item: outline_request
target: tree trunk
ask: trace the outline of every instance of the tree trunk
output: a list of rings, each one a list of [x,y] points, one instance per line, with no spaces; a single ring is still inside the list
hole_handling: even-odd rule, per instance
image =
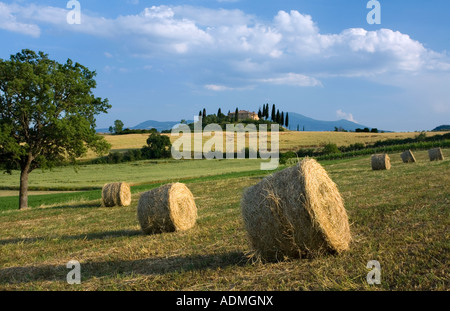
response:
[[[20,182],[19,204],[19,209],[23,209],[28,207],[28,175],[29,177],[28,169],[21,171]]]
[[[21,169],[20,182],[19,203],[19,210],[24,209],[28,207],[28,179],[30,171],[32,159],[32,155],[29,155],[26,163]]]

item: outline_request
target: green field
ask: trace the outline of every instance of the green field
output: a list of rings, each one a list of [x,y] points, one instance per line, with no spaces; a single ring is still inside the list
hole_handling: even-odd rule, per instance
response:
[[[450,286],[449,260],[450,244],[450,149],[444,149],[445,161],[429,162],[426,151],[415,152],[418,164],[403,164],[398,153],[390,154],[392,166],[391,171],[371,171],[369,156],[348,159],[321,162],[341,191],[349,217],[353,239],[350,251],[343,254],[265,264],[249,262],[247,255],[250,250],[240,214],[240,200],[244,189],[258,182],[266,173],[259,170],[259,161],[207,161],[163,162],[156,164],[148,161],[115,165],[94,165],[83,167],[76,174],[71,167],[58,168],[51,172],[33,172],[30,176],[30,185],[37,188],[76,189],[101,187],[107,181],[127,181],[134,184],[131,207],[101,208],[99,190],[33,196],[29,199],[44,197],[42,206],[22,211],[2,208],[11,197],[0,197],[0,290],[448,290]],[[195,196],[199,217],[197,225],[189,231],[146,236],[142,234],[136,219],[136,207],[140,192],[163,183],[183,179]],[[66,262],[77,259],[82,265],[82,285],[68,285]],[[381,265],[381,285],[367,285],[367,262],[371,260],[378,260]],[[0,187],[17,187],[17,176],[2,175]]]
[[[97,188],[101,189],[105,183],[126,181],[133,185],[152,182],[178,180],[181,178],[189,178],[214,175],[237,172],[260,170],[261,159],[249,160],[250,159],[243,160],[235,159],[233,160],[223,160],[187,161],[168,160],[140,161],[131,163],[111,164],[85,165],[79,165],[75,168],[71,166],[57,167],[49,171],[36,170],[31,173],[29,179],[29,189],[44,190],[88,190]],[[18,189],[20,176],[20,171],[13,171],[13,175],[3,174],[0,183],[0,189]]]

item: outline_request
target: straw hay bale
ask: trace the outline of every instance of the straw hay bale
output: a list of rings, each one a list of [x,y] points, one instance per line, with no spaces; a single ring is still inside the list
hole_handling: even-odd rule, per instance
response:
[[[401,155],[402,161],[405,163],[415,163],[416,161],[416,159],[414,155],[411,150],[406,150],[408,151],[404,151]]]
[[[282,260],[286,258],[298,258],[303,256],[318,255],[325,252],[335,252],[339,253],[348,249],[351,238],[347,214],[340,194],[335,183],[331,180],[321,165],[312,159],[307,158],[294,166],[283,170],[265,178],[258,184],[246,190],[241,203],[244,222],[255,257],[264,260]]]
[[[181,231],[189,229],[195,225],[197,217],[197,209],[193,195],[186,185],[179,183],[171,183],[151,190],[142,194],[139,201],[137,209],[137,214],[138,220],[144,233],[149,234],[166,232]]]
[[[435,149],[430,149],[428,152],[430,160],[431,161],[437,161],[444,160],[444,156],[442,152],[441,148],[433,148]]]
[[[131,203],[131,193],[129,184],[125,182],[119,183],[113,183],[105,184],[102,189],[102,200],[103,206],[107,207],[120,206],[129,206]]]
[[[390,161],[390,157],[386,154],[375,154],[377,155],[372,155],[371,161],[372,169],[375,170],[390,170],[391,166]]]

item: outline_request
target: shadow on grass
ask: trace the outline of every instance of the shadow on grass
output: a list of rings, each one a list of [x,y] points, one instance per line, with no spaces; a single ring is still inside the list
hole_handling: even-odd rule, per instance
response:
[[[126,277],[127,276],[146,275],[161,275],[173,273],[180,273],[192,271],[199,271],[209,269],[222,269],[231,266],[244,266],[248,264],[248,260],[244,253],[240,252],[229,252],[225,253],[198,255],[149,258],[129,261],[123,260],[96,262],[80,262],[81,266],[81,281],[84,282],[94,278],[99,278],[108,277],[115,278],[119,275]],[[0,284],[13,284],[43,281],[66,282],[66,278],[71,269],[66,268],[66,263],[59,265],[48,265],[21,267],[13,267],[0,269]]]
[[[97,201],[92,201],[75,203],[69,204],[59,203],[52,206],[46,208],[58,210],[59,209],[77,209],[90,208],[90,209],[94,208],[98,208],[102,207],[100,201],[96,200]]]
[[[46,241],[55,239],[62,240],[97,240],[113,238],[122,237],[142,235],[143,233],[139,230],[118,230],[114,231],[110,231],[89,233],[85,234],[73,235],[56,236],[42,237],[26,238],[6,239],[0,240],[0,245],[14,244],[21,243],[32,243],[40,241]]]

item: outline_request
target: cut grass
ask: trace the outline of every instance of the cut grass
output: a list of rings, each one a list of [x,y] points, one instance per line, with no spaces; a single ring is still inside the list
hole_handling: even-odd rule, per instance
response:
[[[444,150],[447,160],[439,162],[420,161],[414,164],[402,164],[400,157],[391,154],[392,170],[372,172],[369,157],[340,161],[323,162],[332,179],[336,182],[344,198],[350,221],[353,238],[350,251],[338,256],[328,255],[323,257],[266,264],[251,264],[246,257],[249,248],[240,213],[240,201],[243,190],[259,181],[262,176],[235,176],[236,178],[199,179],[186,183],[196,198],[199,214],[198,224],[190,231],[146,236],[141,233],[136,218],[136,206],[139,195],[135,192],[130,208],[101,208],[94,202],[56,204],[52,207],[32,209],[24,211],[8,211],[0,214],[2,233],[0,240],[0,289],[7,290],[448,290],[450,277],[448,266],[450,250],[448,229],[450,224],[450,171],[449,150]],[[64,266],[71,259],[81,261],[82,285],[68,285],[65,278],[69,270]],[[381,285],[371,286],[366,283],[367,263],[371,260],[378,260],[381,265]],[[426,152],[417,152],[418,159],[426,159]]]
[[[100,206],[101,190],[92,190],[90,191],[83,191],[34,195],[30,195],[28,205],[31,208],[52,206],[67,202],[83,202],[96,201],[97,205]],[[213,181],[223,179],[237,178],[244,176],[262,176],[271,173],[266,171],[256,170],[254,171],[247,171],[230,173],[215,175],[208,175],[191,178],[179,178],[177,179],[173,178],[152,182],[145,182],[131,187],[131,193],[137,193],[149,190],[167,183],[174,182],[190,182],[190,183],[202,181]],[[18,196],[12,196],[8,197],[0,197],[0,212],[4,211],[17,209],[19,204],[19,200]]]

